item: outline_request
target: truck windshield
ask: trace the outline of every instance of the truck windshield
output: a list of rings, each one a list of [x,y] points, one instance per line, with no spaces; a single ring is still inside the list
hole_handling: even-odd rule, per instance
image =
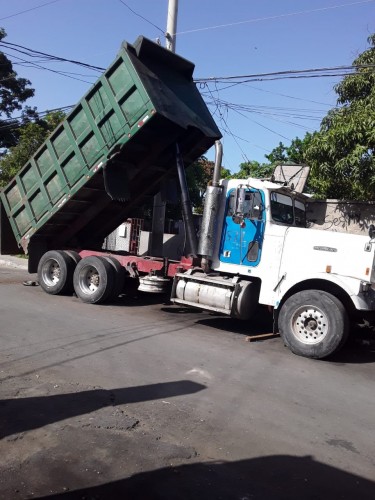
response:
[[[275,222],[279,222],[284,224],[293,225],[293,224],[299,227],[306,227],[306,217],[305,206],[300,200],[295,200],[291,197],[277,192],[271,192],[271,214],[272,218]]]

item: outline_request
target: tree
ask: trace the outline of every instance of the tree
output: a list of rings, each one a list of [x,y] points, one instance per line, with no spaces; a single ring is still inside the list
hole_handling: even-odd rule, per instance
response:
[[[34,90],[28,86],[32,83],[28,80],[23,78],[19,78],[14,70],[11,62],[3,52],[0,52],[0,153],[8,148],[17,144],[19,136],[18,131],[19,121],[11,118],[13,112],[22,110],[22,106],[25,101],[34,95]],[[25,123],[29,120],[35,117],[35,109],[29,108],[25,108],[22,114],[21,123]],[[4,29],[0,28],[0,42],[6,35]]]
[[[287,162],[288,158],[287,157],[287,147],[281,142],[279,142],[279,145],[272,150],[270,154],[266,155],[265,156],[265,157],[270,163],[275,165],[278,164]]]
[[[270,154],[265,156],[273,166],[280,164],[290,163],[301,164],[307,164],[307,151],[316,133],[306,133],[303,139],[297,137],[292,140],[290,146],[285,146],[281,141],[278,146],[273,149]]]
[[[195,213],[203,213],[203,204],[205,191],[207,186],[212,180],[214,168],[214,162],[207,159],[206,157],[202,156],[190,166],[187,168],[186,173],[187,182],[191,201],[194,208]],[[221,178],[228,178],[230,175],[229,169],[221,168]]]
[[[262,164],[256,161],[249,161],[240,164],[240,170],[232,175],[232,178],[245,179],[250,177],[255,178],[267,178],[271,176],[274,169],[272,165],[264,163]]]
[[[23,166],[36,151],[48,136],[52,132],[65,116],[64,112],[58,111],[47,114],[44,119],[38,118],[36,122],[29,121],[18,128],[18,144],[10,148],[0,161],[0,188],[5,186],[19,171]]]
[[[320,130],[312,139],[307,151],[307,159],[312,168],[309,185],[316,196],[332,198],[366,200],[375,198],[375,162],[374,158],[375,138],[375,33],[368,38],[369,48],[357,57],[352,64],[356,67],[355,73],[345,77],[335,88],[338,98],[338,107],[330,111],[322,122]]]

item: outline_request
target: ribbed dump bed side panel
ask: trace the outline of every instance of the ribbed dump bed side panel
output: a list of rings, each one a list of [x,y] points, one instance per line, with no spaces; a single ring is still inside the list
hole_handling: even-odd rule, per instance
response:
[[[1,200],[17,242],[26,249],[30,240],[41,240],[46,248],[95,245],[115,228],[145,196],[158,191],[160,182],[175,166],[175,143],[179,143],[186,166],[206,151],[221,136],[192,80],[193,64],[140,36],[134,45],[124,43],[117,58],[13,180],[1,193]],[[109,187],[112,183],[119,195],[114,202]]]

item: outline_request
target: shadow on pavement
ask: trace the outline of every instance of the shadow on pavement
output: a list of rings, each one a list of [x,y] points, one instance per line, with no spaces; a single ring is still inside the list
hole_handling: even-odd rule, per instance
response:
[[[51,423],[91,412],[107,406],[115,406],[123,404],[135,403],[196,393],[206,388],[204,385],[187,380],[177,381],[109,390],[99,389],[74,393],[0,400],[0,439],[12,434],[42,427]]]
[[[121,307],[140,307],[152,305],[170,305],[170,294],[162,294],[156,293],[156,294],[141,292],[136,290],[132,293],[124,293],[107,303],[101,304],[102,307],[110,306]]]
[[[364,364],[375,363],[375,333],[369,330],[353,328],[348,340],[341,350],[322,361],[340,364]],[[228,317],[223,317],[214,316],[202,319],[196,321],[197,324],[204,325],[211,328],[247,336],[262,334],[267,333],[272,333],[273,329],[272,315],[264,311],[253,319],[248,321],[239,320]],[[267,344],[268,340],[263,340],[265,347]]]
[[[246,321],[225,316],[217,316],[217,315],[197,321],[198,324],[209,326],[209,327],[221,330],[244,335],[271,333],[273,332],[273,319],[272,314],[267,311],[266,308],[260,308],[259,313],[249,320]]]
[[[364,364],[375,363],[375,341],[373,333],[361,332],[355,331],[350,335],[348,340],[342,349],[333,355],[326,359],[332,363],[343,364]]]
[[[169,314],[181,315],[182,314],[202,314],[203,311],[197,308],[188,307],[184,307],[173,306],[169,307],[162,307],[160,310]]]
[[[270,456],[233,462],[210,462],[172,467],[136,474],[128,478],[100,485],[43,497],[50,499],[93,499],[97,500],[112,499],[147,500],[188,500],[234,499],[239,500],[321,500],[330,499],[351,500],[355,499],[368,500],[375,498],[375,483],[371,481],[322,463],[315,461],[311,456],[299,457],[283,455]]]

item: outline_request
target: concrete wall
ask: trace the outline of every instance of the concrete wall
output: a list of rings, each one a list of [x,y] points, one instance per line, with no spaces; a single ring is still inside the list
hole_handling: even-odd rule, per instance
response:
[[[375,223],[375,202],[360,202],[352,201],[344,202],[337,200],[309,200],[307,208],[307,219],[311,222],[310,227],[320,229],[357,234],[367,235],[369,226]]]
[[[183,232],[179,234],[174,234],[164,233],[163,238],[163,248],[162,257],[168,257],[174,260],[179,260],[183,254],[184,242],[184,234]],[[141,231],[140,239],[140,243],[138,255],[149,255],[149,246],[150,232],[145,231]]]

